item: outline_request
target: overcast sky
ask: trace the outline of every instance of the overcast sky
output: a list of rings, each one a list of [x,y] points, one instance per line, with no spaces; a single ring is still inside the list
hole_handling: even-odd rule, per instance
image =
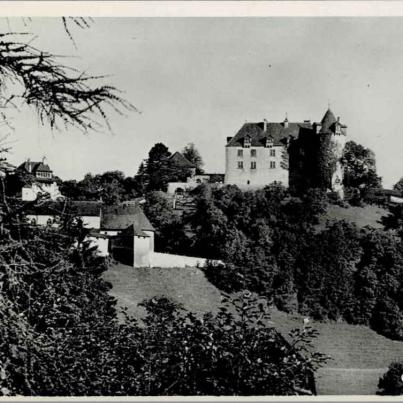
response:
[[[22,27],[20,20],[9,20],[12,30],[31,31],[38,35],[33,44],[42,49],[68,56],[63,62],[95,74],[110,74],[108,81],[124,91],[124,95],[143,113],[131,113],[125,118],[111,112],[110,119],[115,134],[103,133],[82,134],[74,130],[54,132],[40,124],[34,112],[26,109],[19,114],[11,112],[15,129],[9,137],[13,140],[12,163],[18,164],[28,157],[35,161],[45,156],[55,173],[63,179],[82,178],[86,172],[101,173],[107,170],[121,170],[127,175],[135,174],[140,163],[154,143],[163,142],[173,151],[182,149],[188,142],[194,142],[202,154],[207,172],[225,172],[225,137],[234,135],[245,121],[282,121],[287,113],[289,121],[320,120],[330,103],[331,109],[348,127],[348,138],[371,148],[376,154],[379,175],[383,176],[385,186],[390,186],[403,176],[403,18],[397,18],[199,18],[143,18],[97,19],[90,30],[72,29],[77,49],[65,34],[60,19],[32,19],[30,26]],[[7,30],[7,21],[1,21],[2,28]]]

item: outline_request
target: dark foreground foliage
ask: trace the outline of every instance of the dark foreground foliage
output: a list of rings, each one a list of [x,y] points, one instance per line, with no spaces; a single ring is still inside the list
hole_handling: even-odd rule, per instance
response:
[[[106,264],[85,241],[85,232],[79,220],[72,218],[60,221],[57,228],[50,226],[41,228],[27,224],[14,205],[3,218],[0,240],[0,391],[2,395],[52,396],[123,395],[196,395],[308,394],[314,392],[314,371],[323,361],[325,357],[310,350],[310,339],[317,335],[309,329],[295,332],[289,343],[269,325],[264,304],[247,295],[235,300],[230,309],[225,307],[216,315],[207,314],[202,319],[161,298],[146,302],[147,317],[140,323],[126,316],[123,320],[118,321],[114,299],[107,294],[110,287],[102,278]]]
[[[379,389],[379,394],[384,395],[403,395],[403,362],[394,362],[390,364],[387,372],[379,379],[378,387]]]

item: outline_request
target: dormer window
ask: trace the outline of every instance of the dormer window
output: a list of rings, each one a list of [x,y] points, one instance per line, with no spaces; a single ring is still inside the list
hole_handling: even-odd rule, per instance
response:
[[[271,138],[267,138],[266,141],[265,147],[266,146],[268,148],[272,148],[274,145],[273,140]]]
[[[244,146],[245,148],[249,148],[251,145],[251,138],[248,136],[244,138]]]

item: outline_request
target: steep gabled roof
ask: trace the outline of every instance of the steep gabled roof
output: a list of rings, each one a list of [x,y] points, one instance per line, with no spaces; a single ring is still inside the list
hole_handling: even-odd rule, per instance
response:
[[[39,172],[37,171],[44,172],[52,172],[48,164],[45,164],[41,162],[36,166],[35,167],[35,172]]]
[[[184,156],[179,152],[175,152],[174,154],[170,156],[169,160],[179,167],[188,168],[195,168],[197,167]]]
[[[37,171],[44,172],[52,172],[48,164],[44,164],[43,162],[31,161],[28,160],[21,164],[18,168],[19,170],[23,170],[29,173],[36,173]]]
[[[106,230],[116,230],[120,231],[124,230],[130,226],[134,224],[138,226],[142,231],[154,231],[154,229],[142,210],[138,205],[122,204],[118,206],[105,206],[102,210],[101,225],[101,229]]]
[[[337,121],[336,117],[330,109],[330,107],[326,112],[321,121],[321,128],[320,132],[325,133],[329,133],[327,132],[333,131],[334,125]]]
[[[251,146],[254,147],[265,146],[266,140],[271,139],[275,146],[285,145],[288,137],[290,136],[297,137],[301,128],[312,128],[311,124],[306,122],[298,123],[292,123],[284,124],[284,122],[279,123],[269,122],[266,125],[266,131],[264,130],[265,124],[264,122],[259,122],[255,123],[245,123],[233,138],[228,142],[227,147],[242,147],[244,139],[249,136],[251,140]]]

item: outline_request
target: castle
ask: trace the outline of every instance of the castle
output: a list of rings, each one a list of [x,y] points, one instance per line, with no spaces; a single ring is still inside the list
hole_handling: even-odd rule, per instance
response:
[[[320,122],[312,122],[308,120],[295,123],[289,122],[287,117],[280,123],[266,121],[255,123],[245,123],[234,137],[228,137],[226,147],[226,161],[225,184],[234,184],[242,188],[258,188],[274,183],[280,183],[294,191],[298,192],[310,187],[320,188],[335,192],[343,199],[344,194],[343,187],[343,172],[342,159],[344,147],[346,140],[346,126],[342,124],[329,108]]]

